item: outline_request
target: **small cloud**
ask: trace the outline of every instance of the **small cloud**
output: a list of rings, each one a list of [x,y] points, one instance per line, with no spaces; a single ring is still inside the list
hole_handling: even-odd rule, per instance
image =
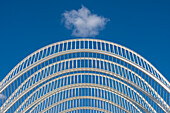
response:
[[[63,18],[65,25],[66,28],[72,30],[72,34],[73,36],[82,37],[93,37],[99,34],[99,31],[103,30],[106,24],[106,23],[110,20],[101,16],[95,15],[97,14],[92,14],[89,9],[85,8],[87,7],[82,6],[82,8],[77,11],[75,10],[67,11],[64,13],[63,14]]]
[[[0,94],[0,99],[6,99],[6,96],[2,94]]]

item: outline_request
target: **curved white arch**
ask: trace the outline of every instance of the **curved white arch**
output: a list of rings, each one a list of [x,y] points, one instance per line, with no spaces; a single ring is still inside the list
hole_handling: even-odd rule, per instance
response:
[[[164,108],[164,107],[161,102],[160,104],[159,101],[153,97],[154,96],[150,94],[138,86],[139,85],[133,84],[130,80],[129,82],[127,78],[127,81],[126,78],[121,78],[120,74],[119,76],[115,76],[116,75],[118,75],[114,73],[114,74],[106,71],[105,69],[104,72],[105,73],[106,73],[106,72],[110,74],[123,80],[135,87],[151,98],[154,102],[158,103],[158,104],[161,108],[165,110],[167,108]],[[133,72],[129,69],[119,64],[117,64],[113,62],[106,60],[94,58],[82,58],[84,59],[93,59],[102,61],[106,61],[110,63],[112,63],[125,68],[126,69],[131,72],[138,76],[141,80],[143,80],[146,85],[152,90],[163,103],[163,105],[164,103],[169,110],[169,107],[159,95],[146,81],[145,83],[145,80],[138,75]],[[73,59],[69,59],[57,62],[53,64],[48,65],[47,67],[48,67],[55,64],[63,62],[72,60],[81,59],[81,58],[71,58]],[[28,89],[28,91],[24,91],[24,94],[23,92],[21,96],[20,94],[20,98],[29,91]],[[35,83],[31,88],[30,90],[34,88],[36,85]],[[103,72],[103,71],[102,71],[98,69],[98,72]],[[68,72],[71,70],[66,71],[66,70],[63,71]],[[39,84],[43,82],[44,81],[37,83]],[[89,69],[83,69],[86,70],[91,70]],[[48,80],[48,78],[44,79],[47,80]],[[46,68],[45,66],[44,68]],[[41,70],[43,70],[42,68]],[[60,74],[59,72],[58,74]],[[31,75],[30,77],[32,77]],[[29,79],[28,77],[27,79]],[[19,99],[18,97],[17,99]]]
[[[106,102],[107,102],[113,105],[122,109],[124,109],[124,111],[129,111],[127,110],[121,106],[116,103],[114,103],[114,102],[107,99],[102,98],[93,96],[84,96],[76,97],[78,96],[70,98],[69,98],[62,100],[59,101],[53,104],[49,107],[45,109],[42,111],[40,112],[48,111],[46,110],[50,109],[55,106],[59,104],[64,102],[65,101],[77,99],[80,99],[85,98],[83,99],[87,98],[89,99],[104,100]],[[42,100],[35,106],[29,111],[31,113],[37,106],[41,104],[41,102],[42,102],[46,99]],[[141,111],[131,102],[127,100],[126,101],[128,102],[133,105],[133,106],[137,111],[141,113]],[[56,92],[59,93],[67,90],[69,89],[64,90],[66,89]],[[77,87],[72,87],[74,88],[70,88],[70,89],[74,89]],[[99,88],[94,88],[97,89],[101,89]],[[47,96],[46,100],[48,98]],[[50,96],[52,96],[51,94]]]
[[[127,51],[132,53],[136,55],[144,61],[149,65],[158,73],[165,83],[163,83],[160,79],[153,75],[149,73],[149,76],[155,80],[156,81],[162,86],[170,93],[170,89],[167,87],[170,87],[170,84],[162,74],[151,64],[145,59],[141,56],[133,51],[127,48],[117,44],[110,42],[101,40],[93,39],[74,39],[72,40],[68,40],[60,42],[55,43],[44,47],[38,50],[31,54],[23,60],[16,66],[11,70],[11,72],[9,72],[9,74],[2,80],[1,84],[2,86],[3,82],[8,81],[8,77],[12,74],[13,71],[19,67],[19,66],[23,67],[20,65],[22,65],[24,61],[25,61],[32,56],[37,54],[39,52],[45,49],[49,49],[48,48],[58,44],[58,45],[62,43],[62,44],[70,42],[79,41],[90,41],[103,42],[109,44],[116,45],[116,46],[124,49],[127,50]],[[130,64],[134,64],[132,63],[136,64],[134,62],[130,61]],[[129,59],[125,58],[124,59],[127,61]],[[138,67],[140,67],[139,64]],[[146,70],[144,69],[143,69],[141,70]],[[106,52],[105,50],[104,52]],[[118,56],[120,57],[120,55]],[[123,58],[122,56],[121,57]]]
[[[132,101],[132,100],[131,99],[131,98],[120,92],[117,92],[117,90],[110,88],[106,86],[102,86],[98,84],[93,84],[89,83],[91,84],[87,83],[82,83],[84,84],[75,84],[62,87],[61,88],[64,89],[66,88],[67,90],[68,86],[71,88],[75,86],[80,87],[80,86],[83,87],[88,87],[86,86],[91,87],[101,87],[103,89],[111,91],[115,93],[116,94],[120,95],[120,96],[125,98],[130,101]],[[129,86],[128,86],[122,82],[121,81],[119,82],[123,84],[134,91],[140,98],[144,100],[144,102],[148,105],[150,109],[156,113],[156,112],[152,107],[139,93],[134,90]],[[133,101],[135,104],[139,106],[139,107],[145,111],[147,111],[146,108],[145,108],[137,102],[135,101]],[[24,105],[24,103],[35,93],[33,93],[28,97],[27,98],[20,106],[16,111],[18,111],[20,107]],[[36,101],[36,103],[40,101],[40,99],[37,100],[31,104],[27,109],[31,108],[31,106],[35,105],[35,103]],[[56,92],[51,91],[50,93],[46,94],[46,97],[50,96],[52,94]],[[40,87],[36,90],[34,92],[38,91],[38,90],[47,84],[48,83],[44,84],[44,85]],[[60,89],[59,87],[57,90],[58,91]],[[6,108],[5,112],[7,110]],[[50,82],[52,82],[51,80]],[[42,97],[41,99],[43,99]]]
[[[118,74],[116,74],[107,70],[103,70],[95,68],[94,67],[95,71],[102,72],[113,76],[122,80],[136,88],[140,91],[145,94],[152,100],[163,110],[166,112],[170,112],[170,108],[169,106],[165,101],[167,101],[167,97],[164,101],[164,96],[168,94],[170,97],[170,84],[167,80],[154,66],[141,56],[133,51],[127,48],[117,44],[111,42],[95,39],[71,39],[73,40],[68,40],[60,42],[55,43],[44,47],[36,51],[28,56],[14,67],[8,74],[0,83],[0,93],[4,93],[5,89],[9,86],[11,87],[11,84],[21,76],[28,71],[42,63],[55,57],[72,53],[85,52],[98,53],[106,55],[119,59],[136,68],[147,75],[148,76],[163,88],[163,90],[167,91],[165,95],[163,91],[163,96],[155,90],[159,90],[154,88],[153,85],[146,81],[136,73],[129,69],[128,68],[126,69],[130,70],[130,72],[134,73],[136,77],[140,78],[140,82],[144,82],[148,89],[148,91],[145,91],[145,87],[144,89],[140,88],[143,86],[138,85],[127,79],[122,77]],[[10,108],[18,99],[13,99],[11,98],[16,98],[17,94],[16,94],[19,89],[29,78],[27,78],[24,82],[19,85],[19,88],[16,88],[15,91],[8,92],[8,93],[12,93],[7,99],[5,103],[1,106],[1,110],[6,108]],[[68,72],[70,71],[81,70],[89,71],[87,70],[93,70],[93,68],[78,68],[80,69],[64,70]],[[92,58],[88,57],[88,58],[81,57],[80,59],[92,59],[106,61],[113,64],[112,60],[111,62],[105,59]],[[20,95],[21,96],[25,94],[29,91],[35,86],[39,84],[40,83],[36,83],[33,87],[29,87],[25,92]],[[63,62],[71,60],[79,58],[72,58],[65,60],[59,62]],[[113,63],[117,65],[118,65],[123,68],[126,68],[118,63]],[[55,52],[55,50],[58,46],[58,52]],[[48,80],[50,78],[45,78],[44,81]],[[98,48],[98,44],[99,43],[101,48]],[[65,72],[59,72],[58,75]],[[50,63],[47,67],[52,65]],[[69,42],[70,44],[70,50],[69,47]],[[76,45],[77,42],[79,45]],[[87,45],[86,47],[86,43],[87,41]],[[75,46],[75,50],[74,48],[73,46]],[[39,70],[41,71],[43,68]],[[30,76],[34,76],[34,73],[33,75]],[[89,44],[92,43],[92,45]],[[40,82],[43,83],[43,81]]]
[[[74,108],[66,110],[65,110],[59,113],[66,113],[70,111],[78,110],[83,109],[87,109],[100,111],[105,113],[106,111],[107,110],[105,110],[98,108],[86,107],[81,107],[77,108]],[[107,112],[108,113],[113,113],[108,111]]]
[[[41,111],[42,112],[44,113],[45,112],[57,105],[62,103],[66,101],[78,99],[93,99],[103,101],[104,100],[104,101],[113,105],[127,112],[128,113],[130,113],[128,110],[119,105],[114,103],[111,101],[110,101],[103,99],[96,97],[87,96],[83,96],[78,98],[76,97],[75,97],[63,100],[59,102],[54,104],[47,108]],[[31,113],[32,111],[35,107],[29,112]],[[81,107],[76,108],[78,109],[79,108],[80,110]],[[101,111],[107,111],[105,110],[101,109],[103,110]],[[140,110],[138,111],[141,113],[142,113]],[[91,107],[94,109],[96,108]],[[66,113],[66,110],[65,111]],[[64,112],[64,111],[63,110],[63,112]]]
[[[68,98],[68,101],[70,99],[71,100],[77,98],[78,99],[85,98],[83,99],[87,98],[92,99],[96,99],[111,103],[112,105],[113,103],[114,102],[101,98],[96,97],[92,96],[94,97],[90,96],[79,96],[81,97],[76,97]],[[49,97],[53,94],[66,90],[64,87],[63,89],[62,89],[58,91],[52,92],[52,94],[48,94],[48,95],[44,97],[43,95],[43,100],[41,100],[39,99],[37,103],[39,103],[45,99]],[[71,86],[67,89],[80,88],[81,88],[81,87],[77,85],[73,85]],[[135,107],[137,106],[130,101],[128,99],[127,101],[132,104],[132,106],[138,110],[139,111],[141,111],[137,108],[139,107]],[[23,111],[21,112],[26,112],[28,110],[32,107],[32,105],[30,106]],[[87,88],[87,86],[85,86],[88,84],[85,84],[85,85],[81,84],[82,87],[83,85],[83,88]],[[92,88],[101,89],[95,86],[92,86]],[[142,109],[146,112],[148,111],[146,109]],[[121,96],[118,92],[117,95],[119,95],[121,98]],[[109,91],[109,89],[106,89],[106,91]],[[67,100],[66,98],[65,100],[61,100],[63,101]],[[17,110],[14,112],[17,113]],[[121,107],[119,104],[120,107],[118,108],[122,108]],[[117,93],[115,92],[114,92],[115,94]],[[110,92],[112,92],[111,90]],[[125,97],[124,99],[126,99]],[[116,103],[115,104],[116,106]]]
[[[79,108],[74,108],[65,110],[59,113],[66,113],[71,111],[80,110],[84,109],[84,110],[88,109],[89,110],[95,110],[100,111],[106,113],[113,113],[106,110],[100,108],[90,107],[77,107]]]

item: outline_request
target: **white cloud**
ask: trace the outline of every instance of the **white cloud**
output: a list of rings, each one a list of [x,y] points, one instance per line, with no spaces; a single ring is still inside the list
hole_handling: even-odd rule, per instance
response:
[[[0,99],[6,99],[6,96],[2,94],[0,94]]]
[[[65,25],[66,28],[72,30],[72,34],[73,36],[82,37],[93,37],[99,34],[99,31],[104,29],[104,27],[109,20],[110,19],[105,18],[101,16],[95,15],[97,14],[92,14],[89,9],[85,8],[87,7],[82,6],[82,8],[77,11],[76,10],[66,11],[63,15],[64,18],[63,18]]]

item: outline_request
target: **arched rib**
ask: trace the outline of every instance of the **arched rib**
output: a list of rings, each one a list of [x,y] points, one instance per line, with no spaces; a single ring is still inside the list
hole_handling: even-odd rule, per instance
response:
[[[73,108],[65,110],[59,113],[66,113],[72,111],[79,110],[83,110],[81,109],[86,110],[84,109],[93,110],[100,111],[106,113],[113,113],[108,111],[107,111],[103,109],[92,107],[76,107],[78,108]],[[128,113],[128,112],[127,111],[127,113]]]
[[[140,89],[142,88],[140,87],[136,84],[132,83],[132,82],[125,78],[120,76],[119,74],[117,77],[117,74],[113,73],[112,74],[109,72],[105,70],[103,70],[103,71],[99,69],[100,70],[95,69],[96,70],[99,72],[103,72],[106,73],[106,72],[114,76],[123,80],[132,85],[136,88],[141,91],[148,96],[156,103],[158,103],[158,104],[161,108],[165,110],[166,108],[165,109],[163,105],[161,105],[162,103],[161,103],[150,94],[144,90]],[[90,60],[88,59],[103,61],[111,63],[119,66],[124,68],[134,74],[144,82],[157,96],[163,103],[163,104],[165,104],[168,109],[169,107],[154,89],[141,77],[137,74],[135,73],[131,70],[119,64],[106,60],[95,58],[83,58],[83,59]],[[82,58],[71,58],[73,59],[69,59],[57,62],[53,64],[48,65],[47,67],[49,67],[55,64],[68,61],[73,60],[75,60],[82,59]],[[26,91],[23,93],[21,94],[23,95],[25,94],[36,86],[35,84],[33,87],[27,89],[31,89],[27,91]],[[82,69],[83,70],[91,70],[86,68]],[[69,70],[64,70],[65,72],[69,72]],[[41,82],[41,81],[36,84],[38,84],[42,83],[43,81]],[[46,68],[45,66],[44,68],[40,70],[40,71]],[[46,80],[50,79],[48,78],[44,79]],[[7,100],[5,103],[8,102]],[[38,70],[37,74],[39,72]],[[61,74],[60,71],[59,74]],[[30,78],[29,76],[28,80]],[[26,83],[26,81],[23,82]],[[15,93],[12,94],[15,95]],[[11,98],[10,96],[9,100]],[[94,69],[90,69],[93,70],[94,70]],[[51,77],[53,76],[48,76]],[[18,90],[20,87],[19,85],[19,87]],[[17,90],[16,91],[17,93]]]
[[[125,112],[130,113],[128,110],[117,104],[112,102],[113,101],[111,101],[97,97],[87,96],[82,96],[78,97],[74,97],[66,99],[65,99],[54,104],[48,107],[41,111],[43,113],[56,106],[67,101],[79,99],[91,99],[103,101],[113,105],[123,110],[123,111],[127,111]],[[32,111],[38,106],[35,106],[31,111],[30,109],[30,113],[32,113]],[[102,109],[102,110],[106,112],[106,110]],[[142,113],[140,110],[138,111],[141,113]]]
[[[98,84],[94,84],[85,83],[81,84],[77,84],[69,85],[69,87],[73,87],[74,86],[81,87],[79,86],[83,87],[81,86],[85,87],[89,86],[87,87],[99,87],[103,89],[111,91],[118,95],[121,95],[119,96],[123,97],[139,106],[140,108],[146,112],[147,112],[147,109],[142,106],[142,105],[137,102],[132,100],[132,98],[131,98],[120,92],[119,92],[116,90],[112,88],[106,86],[102,86]],[[130,87],[123,83],[121,84],[123,84],[127,87],[131,89],[145,102],[152,111],[156,113],[156,112],[148,102],[137,92]],[[25,102],[35,93],[33,93],[28,97],[27,98],[20,106],[16,111],[20,109],[19,108],[25,104]],[[38,99],[32,103],[31,104],[29,107],[26,108],[28,109],[32,107],[32,105],[34,105],[40,101],[40,99]],[[45,95],[48,96],[49,96],[54,93],[53,91],[47,94]],[[45,83],[44,85],[39,88],[35,91],[34,92],[38,91],[39,89],[46,85]],[[65,87],[60,87],[63,88],[68,88],[68,86],[63,86]],[[58,87],[57,92],[59,89]]]
[[[170,93],[170,88],[169,90],[170,84],[166,79],[155,67],[142,57],[136,53],[131,50],[129,50],[129,49],[114,43],[109,42],[100,40],[88,39],[80,39],[78,40],[69,40],[52,44],[43,48],[42,48],[39,50],[33,53],[27,57],[22,61],[12,70],[11,71],[5,78],[6,79],[3,79],[1,83],[2,87],[1,86],[0,91],[3,91],[5,87],[9,84],[11,84],[11,82],[15,79],[19,77],[17,76],[21,75],[17,73],[17,75],[13,77],[12,78],[14,79],[10,79],[8,80],[9,77],[12,73],[16,69],[21,65],[23,65],[21,64],[32,56],[37,54],[35,53],[42,51],[40,50],[48,49],[48,48],[53,46],[54,45],[60,44],[63,43],[67,43],[68,45],[68,42],[77,41],[91,41],[102,42],[110,44],[115,45],[118,47],[124,48],[126,50],[130,52],[131,52],[136,55],[144,61],[153,68],[155,72],[156,72],[160,75],[161,79],[160,79],[154,75],[150,73],[150,72],[139,65],[132,61],[131,61],[125,57],[123,57],[119,55],[109,52],[100,50],[92,49],[88,49],[91,51],[95,52],[99,51],[99,52],[111,54],[111,55],[120,59],[136,67],[137,68],[138,68],[144,72],[148,75],[158,83]],[[74,51],[78,51],[82,49],[77,49]],[[163,79],[164,83],[160,80]],[[38,62],[40,61],[40,63],[42,59],[40,60],[38,60]],[[83,50],[88,51],[88,50],[83,49]],[[50,57],[55,55],[53,54]],[[46,57],[43,60],[48,58]],[[57,53],[55,54],[59,54],[61,53]],[[73,51],[73,49],[70,50]],[[68,52],[68,51],[69,50],[65,51]],[[36,61],[35,64],[37,63]],[[4,81],[9,81],[7,82]],[[64,52],[63,50],[62,52]],[[31,66],[32,68],[32,65]]]

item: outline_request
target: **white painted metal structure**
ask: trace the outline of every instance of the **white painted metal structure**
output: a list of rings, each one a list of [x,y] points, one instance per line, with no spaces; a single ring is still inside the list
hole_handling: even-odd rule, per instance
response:
[[[1,112],[8,113],[29,113],[36,113],[40,112],[51,113],[53,112],[58,113],[86,113],[84,112],[93,113],[120,113],[141,113],[145,112],[160,113],[165,113],[170,112],[170,83],[166,79],[156,68],[140,55],[129,49],[120,45],[106,41],[94,39],[73,39],[52,44],[38,50],[27,57],[14,67],[0,83],[0,94],[6,96],[6,98],[1,100],[0,104],[1,108]]]

